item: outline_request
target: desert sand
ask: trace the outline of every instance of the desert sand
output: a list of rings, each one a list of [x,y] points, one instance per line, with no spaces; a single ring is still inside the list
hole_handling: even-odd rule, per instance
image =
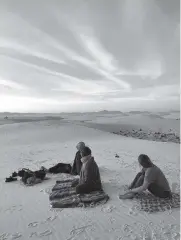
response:
[[[125,184],[129,184],[132,179],[139,169],[137,158],[140,153],[148,154],[151,158],[164,172],[175,192],[179,192],[179,176],[180,172],[179,165],[180,161],[179,144],[171,142],[161,142],[139,139],[117,135],[112,133],[120,131],[120,129],[128,131],[143,129],[144,130],[166,132],[171,130],[179,136],[179,122],[177,114],[158,114],[154,115],[143,113],[131,113],[127,114],[113,113],[85,114],[55,114],[48,118],[46,114],[42,115],[34,114],[1,114],[0,127],[0,190],[1,194],[0,209],[0,240],[19,239],[80,240],[116,240],[147,239],[151,240],[174,239],[180,239],[179,228],[180,212],[177,208],[168,212],[149,214],[135,210],[131,200],[125,201],[119,200],[118,195],[122,190]],[[34,170],[39,169],[42,165],[48,167],[59,162],[72,163],[76,152],[75,145],[80,141],[85,141],[87,145],[91,147],[93,154],[99,166],[105,192],[109,194],[110,200],[104,205],[93,208],[51,209],[49,202],[49,193],[56,180],[69,177],[65,174],[50,175],[48,180],[31,187],[24,186],[20,181],[5,184],[4,179],[14,171],[24,167]],[[116,158],[117,153],[120,157]]]

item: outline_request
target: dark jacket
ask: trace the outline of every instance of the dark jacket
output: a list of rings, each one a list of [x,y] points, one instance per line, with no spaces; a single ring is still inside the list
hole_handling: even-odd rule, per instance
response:
[[[75,157],[72,168],[71,174],[74,175],[80,175],[81,167],[82,167],[81,156],[80,151],[78,151],[75,156]]]
[[[101,180],[98,166],[93,157],[92,156],[88,156],[85,162],[83,162],[82,168],[80,174],[79,185],[84,184],[88,184],[94,186],[96,190],[97,189],[101,190],[102,188]]]

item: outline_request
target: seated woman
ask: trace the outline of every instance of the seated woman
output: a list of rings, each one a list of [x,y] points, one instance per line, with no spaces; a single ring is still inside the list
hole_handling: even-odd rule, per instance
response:
[[[81,157],[82,165],[82,166],[80,174],[80,178],[78,183],[76,187],[74,183],[74,185],[76,188],[76,193],[80,194],[83,193],[89,193],[94,191],[98,191],[102,190],[102,186],[100,176],[98,165],[96,163],[93,157],[92,157],[90,148],[86,147],[85,146],[82,150],[81,148],[81,153],[82,159]]]
[[[130,199],[132,196],[133,198],[136,193],[140,193],[146,190],[147,190],[155,196],[161,198],[166,198],[171,197],[171,192],[169,184],[164,174],[161,170],[161,169],[154,165],[150,159],[147,155],[141,154],[138,158],[139,163],[143,168],[141,172],[137,174],[137,175],[134,180],[131,184],[129,188],[130,190],[124,195],[126,199],[126,195],[130,196]]]

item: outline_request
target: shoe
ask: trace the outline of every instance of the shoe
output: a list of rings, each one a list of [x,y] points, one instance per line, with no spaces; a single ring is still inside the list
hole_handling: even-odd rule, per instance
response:
[[[10,182],[17,181],[17,178],[13,178],[12,176],[8,178],[6,178],[5,182]]]

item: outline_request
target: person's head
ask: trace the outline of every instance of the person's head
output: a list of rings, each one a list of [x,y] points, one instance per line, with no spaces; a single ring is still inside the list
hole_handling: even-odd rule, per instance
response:
[[[141,154],[140,156],[139,154],[138,161],[139,163],[142,167],[147,168],[151,167],[153,164],[149,157],[147,155],[143,154]]]
[[[84,157],[91,155],[91,149],[88,147],[86,146],[80,150],[81,156]]]
[[[85,143],[83,142],[79,142],[76,146],[77,150],[80,151],[81,151],[81,148],[82,150],[85,146]]]

